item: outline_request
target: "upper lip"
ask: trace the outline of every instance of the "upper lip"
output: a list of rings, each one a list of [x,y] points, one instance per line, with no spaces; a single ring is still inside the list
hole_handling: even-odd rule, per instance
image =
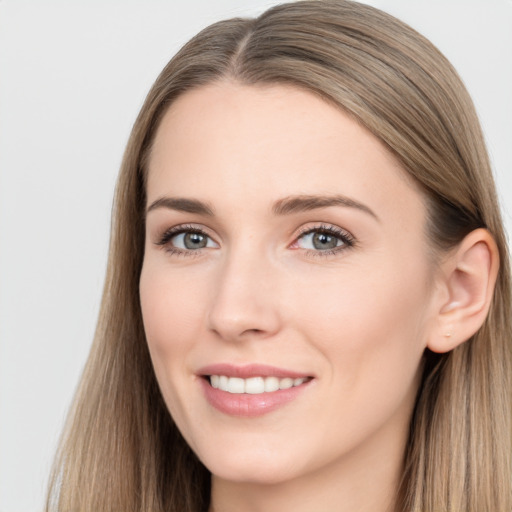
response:
[[[256,364],[236,365],[228,363],[219,363],[205,366],[199,369],[197,374],[201,376],[219,375],[231,377],[245,378],[258,377],[301,378],[313,377],[310,374],[263,364]]]

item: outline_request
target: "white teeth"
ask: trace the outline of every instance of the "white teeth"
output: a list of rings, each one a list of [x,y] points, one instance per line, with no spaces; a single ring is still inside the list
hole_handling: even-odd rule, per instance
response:
[[[228,382],[227,391],[231,393],[244,393],[245,391],[245,382],[243,378],[229,377]]]
[[[219,389],[226,390],[228,389],[228,377],[224,376],[219,376],[218,387]]]
[[[265,392],[265,383],[263,377],[252,377],[254,378],[249,378],[245,380],[245,393],[252,394],[257,394]]]
[[[212,386],[212,387],[217,388],[219,387],[219,383],[220,377],[217,375],[212,375],[210,378],[210,382]]]
[[[279,379],[276,377],[268,377],[264,379],[265,387],[265,392],[270,392],[277,391],[279,388]]]
[[[210,375],[210,381],[211,387],[235,394],[259,394],[265,392],[273,392],[278,390],[282,390],[301,385],[308,379],[306,378],[280,378],[274,377],[253,377],[246,379],[235,377],[229,377],[221,375]]]
[[[280,389],[288,389],[294,386],[294,380],[291,378],[284,378],[280,380]]]

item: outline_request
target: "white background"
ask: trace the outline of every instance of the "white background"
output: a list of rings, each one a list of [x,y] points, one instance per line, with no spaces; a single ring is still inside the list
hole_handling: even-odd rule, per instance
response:
[[[41,510],[48,471],[62,423],[92,340],[104,275],[108,241],[111,203],[116,174],[132,123],[153,80],[178,47],[210,22],[237,15],[255,15],[275,2],[262,0],[167,0],[122,0],[54,1],[0,0],[0,512],[28,512]],[[484,129],[496,173],[509,233],[512,226],[512,0],[376,0],[367,2],[394,14],[428,36],[455,64],[474,98]]]

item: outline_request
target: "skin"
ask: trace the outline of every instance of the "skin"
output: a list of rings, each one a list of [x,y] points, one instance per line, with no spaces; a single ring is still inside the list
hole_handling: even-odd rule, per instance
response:
[[[148,207],[165,196],[201,200],[215,212],[211,215],[178,211],[159,203],[148,211],[144,262],[140,282],[140,297],[147,340],[158,383],[168,408],[186,440],[212,474],[212,509],[217,512],[244,511],[392,511],[424,350],[435,329],[442,294],[425,235],[426,210],[422,196],[379,140],[342,112],[308,92],[288,86],[245,86],[223,81],[187,92],[173,103],[159,127],[150,160],[147,193]],[[243,418],[227,415],[213,408],[205,399],[198,370],[212,363],[261,363],[301,372],[315,377],[295,400],[261,417]],[[336,205],[278,215],[271,210],[276,202],[290,196],[339,194],[366,206],[372,213],[352,206]],[[303,231],[325,226],[349,233],[353,246],[340,242],[335,253],[316,248]],[[160,243],[164,232],[180,224],[202,230],[210,238],[203,249],[180,249],[181,236]]]

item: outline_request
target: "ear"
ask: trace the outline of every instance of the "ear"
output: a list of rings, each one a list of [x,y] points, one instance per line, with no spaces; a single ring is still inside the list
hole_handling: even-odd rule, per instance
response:
[[[490,307],[499,267],[499,253],[494,239],[486,229],[477,229],[468,234],[458,246],[448,256],[441,264],[441,275],[443,291],[437,312],[437,321],[427,344],[428,348],[434,352],[442,353],[447,352],[466,341],[477,332],[484,322]]]

